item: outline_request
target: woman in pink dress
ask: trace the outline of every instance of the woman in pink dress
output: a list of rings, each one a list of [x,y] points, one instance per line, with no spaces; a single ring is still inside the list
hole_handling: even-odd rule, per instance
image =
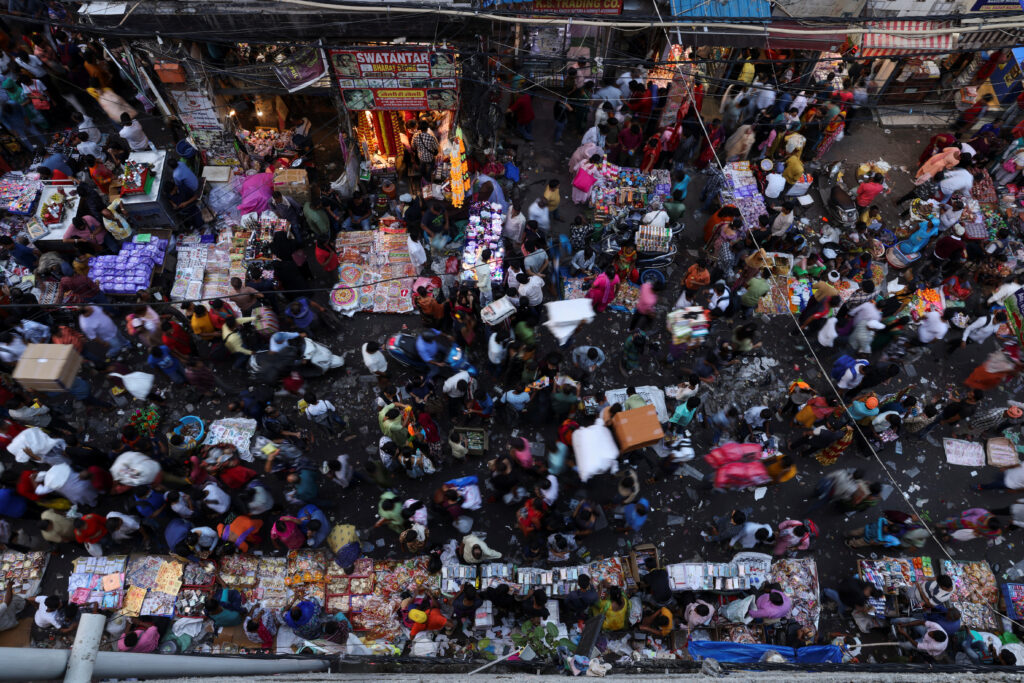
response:
[[[613,266],[608,266],[605,271],[597,276],[592,283],[586,295],[593,302],[593,306],[596,312],[604,312],[614,298],[620,279],[616,273]]]
[[[940,152],[932,156],[919,167],[914,182],[915,185],[920,185],[930,180],[940,171],[951,169],[957,165],[960,160],[961,152],[958,148],[952,147],[947,147]]]

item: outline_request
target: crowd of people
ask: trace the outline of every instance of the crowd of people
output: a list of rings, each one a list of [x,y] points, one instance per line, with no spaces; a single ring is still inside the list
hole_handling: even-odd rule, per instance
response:
[[[659,125],[666,98],[638,69],[595,87],[575,69],[568,71],[564,96],[552,101],[553,139],[582,135],[570,171],[602,162],[673,171],[671,199],[644,216],[645,224],[682,225],[679,256],[670,283],[639,282],[636,245],[627,242],[613,255],[598,252],[584,190],[573,184],[570,200],[585,209],[566,226],[573,254],[558,259],[557,234],[568,218],[561,181],[551,177],[526,210],[509,181],[487,175],[486,159],[472,159],[472,202],[491,202],[505,209],[503,279],[496,281],[486,249],[472,279],[438,272],[441,285],[415,291],[415,357],[399,362],[385,353],[383,338],[356,339],[319,296],[318,282],[337,282],[334,238],[342,230],[372,228],[375,212],[362,191],[346,199],[320,186],[305,206],[276,192],[269,207],[292,227],[274,237],[272,268],[231,280],[232,294],[212,300],[172,303],[159,283],[126,302],[112,302],[88,275],[90,256],[113,252],[137,230],[117,202],[106,202],[112,169],[128,152],[153,146],[93,46],[81,49],[70,40],[60,51],[39,39],[0,58],[5,93],[0,122],[30,150],[55,126],[72,126],[81,157],[76,169],[58,153],[30,171],[76,188],[83,206],[64,238],[68,252],[38,252],[24,236],[0,238],[3,255],[69,295],[62,308],[42,306],[34,293],[4,288],[0,341],[3,471],[0,480],[0,543],[19,550],[65,546],[93,556],[140,549],[198,560],[261,550],[271,553],[321,546],[347,572],[363,554],[429,555],[433,574],[446,562],[476,564],[513,557],[473,528],[476,509],[503,514],[515,531],[514,560],[521,565],[556,566],[589,556],[591,541],[651,539],[651,513],[670,506],[662,487],[675,487],[697,444],[708,444],[707,496],[764,486],[793,512],[775,520],[740,507],[704,525],[703,543],[722,551],[755,550],[779,558],[813,552],[824,535],[856,548],[915,552],[938,535],[942,544],[997,538],[1024,524],[1024,508],[989,496],[1024,488],[1024,466],[1010,467],[972,493],[979,506],[931,523],[909,510],[883,509],[883,477],[867,477],[863,467],[937,434],[976,440],[1021,426],[1024,410],[998,390],[1021,371],[1019,348],[1002,305],[1019,270],[1015,227],[969,241],[959,219],[976,178],[987,170],[1004,186],[1024,169],[1024,128],[989,123],[972,132],[984,109],[930,140],[906,198],[921,224],[888,219],[889,179],[872,171],[855,190],[860,221],[835,242],[806,233],[790,201],[769,201],[769,212],[750,225],[723,196],[723,162],[768,158],[778,162],[787,190],[864,116],[867,92],[858,79],[832,76],[807,88],[745,63],[716,120],[703,119],[703,87],[697,84],[685,112],[668,126]],[[673,593],[665,567],[649,562],[634,593],[584,576],[561,602],[560,619],[572,629],[599,615],[608,634],[633,630],[661,641],[679,630],[693,635],[713,622],[719,602],[710,593]],[[220,628],[240,625],[254,644],[269,648],[283,626],[302,638],[347,642],[352,624],[311,598],[277,611],[246,603],[238,591],[221,585],[206,603],[202,630],[187,634],[162,619],[124,622],[116,649],[151,653],[169,639],[199,640]],[[960,655],[972,662],[1014,664],[1022,653],[1017,636],[962,629],[947,577],[938,577],[913,595],[922,612],[891,624],[904,652],[930,661]],[[440,149],[428,122],[409,122],[403,165],[404,192],[388,209],[404,222],[419,267],[460,243],[466,210],[425,195]],[[668,456],[646,448],[621,455],[614,470],[583,479],[573,447],[573,433],[649,404],[636,380],[651,373],[671,387]],[[421,591],[405,595],[398,614],[411,639],[423,632],[471,638],[474,614],[485,600],[519,624],[547,619],[549,596],[539,587],[520,599],[502,584],[479,590],[467,582],[453,597]],[[779,390],[746,404],[728,388],[737,371],[766,349],[809,343],[826,365],[814,380],[795,368]],[[182,394],[258,423],[258,450],[198,444],[173,430]],[[31,343],[71,344],[84,358],[84,367],[65,392],[26,391],[8,374]],[[793,601],[778,584],[763,585],[740,620],[778,625],[787,644],[838,643],[854,659],[856,628],[821,632],[789,620]],[[555,282],[567,275],[585,278],[596,320],[560,344],[546,332],[544,304],[561,298]],[[792,276],[810,283],[811,296],[785,328],[755,312],[780,282],[763,258],[766,250],[792,255]],[[0,630],[32,611],[39,630],[72,633],[81,609],[57,593],[27,601],[8,592],[0,606]],[[348,369],[372,376],[375,406],[359,404],[331,371],[304,358],[306,339],[338,350],[340,338],[353,347]],[[826,596],[864,631],[889,628],[868,602],[877,589],[857,578],[822,577]],[[908,381],[908,358],[939,358],[944,365],[963,364],[972,345],[988,354],[956,387],[934,392]],[[677,347],[661,332],[666,312],[696,304],[709,312],[711,335],[698,349]],[[204,228],[194,172],[175,160],[169,186],[183,231]],[[530,90],[517,87],[508,106],[508,132],[530,143],[540,134]],[[101,147],[99,125],[63,86],[69,79],[91,94],[119,132]],[[373,499],[385,549],[366,542],[348,510]],[[478,459],[457,427],[482,427],[500,435]],[[939,289],[947,305],[912,317],[906,306],[921,291]],[[897,234],[902,255],[921,257],[899,271],[885,259],[884,235]],[[483,499],[475,501],[443,476],[477,474]],[[482,310],[502,298],[516,310],[505,322],[488,326]],[[640,285],[635,305],[626,318],[612,303],[619,289]],[[704,225],[686,217],[688,187],[700,185]],[[265,334],[254,325],[259,309],[274,310],[284,329]],[[730,454],[750,444],[772,448],[770,457],[729,462]],[[127,419],[118,409],[128,396],[153,419]],[[355,424],[373,412],[380,433],[365,441]],[[794,495],[798,472],[819,482],[802,500]],[[465,352],[468,363],[449,362],[453,345]],[[624,401],[605,398],[616,385],[626,387]],[[674,557],[693,549],[665,548]]]

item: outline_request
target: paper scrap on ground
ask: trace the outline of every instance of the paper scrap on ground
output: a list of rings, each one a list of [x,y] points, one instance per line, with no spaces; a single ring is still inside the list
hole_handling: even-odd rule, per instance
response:
[[[947,462],[954,465],[958,465],[976,467],[982,467],[985,463],[986,456],[984,447],[979,443],[971,442],[959,439],[948,438],[943,438],[943,446]]]

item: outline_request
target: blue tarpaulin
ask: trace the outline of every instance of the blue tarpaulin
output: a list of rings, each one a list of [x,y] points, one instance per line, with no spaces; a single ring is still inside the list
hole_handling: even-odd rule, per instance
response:
[[[690,641],[687,648],[693,658],[713,658],[721,662],[744,663],[757,663],[767,652],[776,652],[789,661],[805,663],[840,663],[842,659],[841,649],[835,645],[810,646],[795,650],[791,647],[763,644],[750,644],[716,641]]]

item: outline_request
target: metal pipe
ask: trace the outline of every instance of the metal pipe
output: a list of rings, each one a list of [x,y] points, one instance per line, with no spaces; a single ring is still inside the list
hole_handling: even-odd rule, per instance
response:
[[[81,615],[74,642],[67,661],[67,668],[64,678],[64,683],[87,683],[91,681],[96,659],[104,632],[106,621],[106,616],[99,613],[87,613]]]
[[[105,652],[96,653],[92,679],[133,677],[144,678],[176,678],[192,676],[244,676],[299,673],[330,670],[329,659],[309,658],[281,659],[252,659],[226,656],[195,656]],[[0,670],[0,680],[40,680],[61,678],[67,669],[71,651],[28,648],[3,648],[3,666]]]

